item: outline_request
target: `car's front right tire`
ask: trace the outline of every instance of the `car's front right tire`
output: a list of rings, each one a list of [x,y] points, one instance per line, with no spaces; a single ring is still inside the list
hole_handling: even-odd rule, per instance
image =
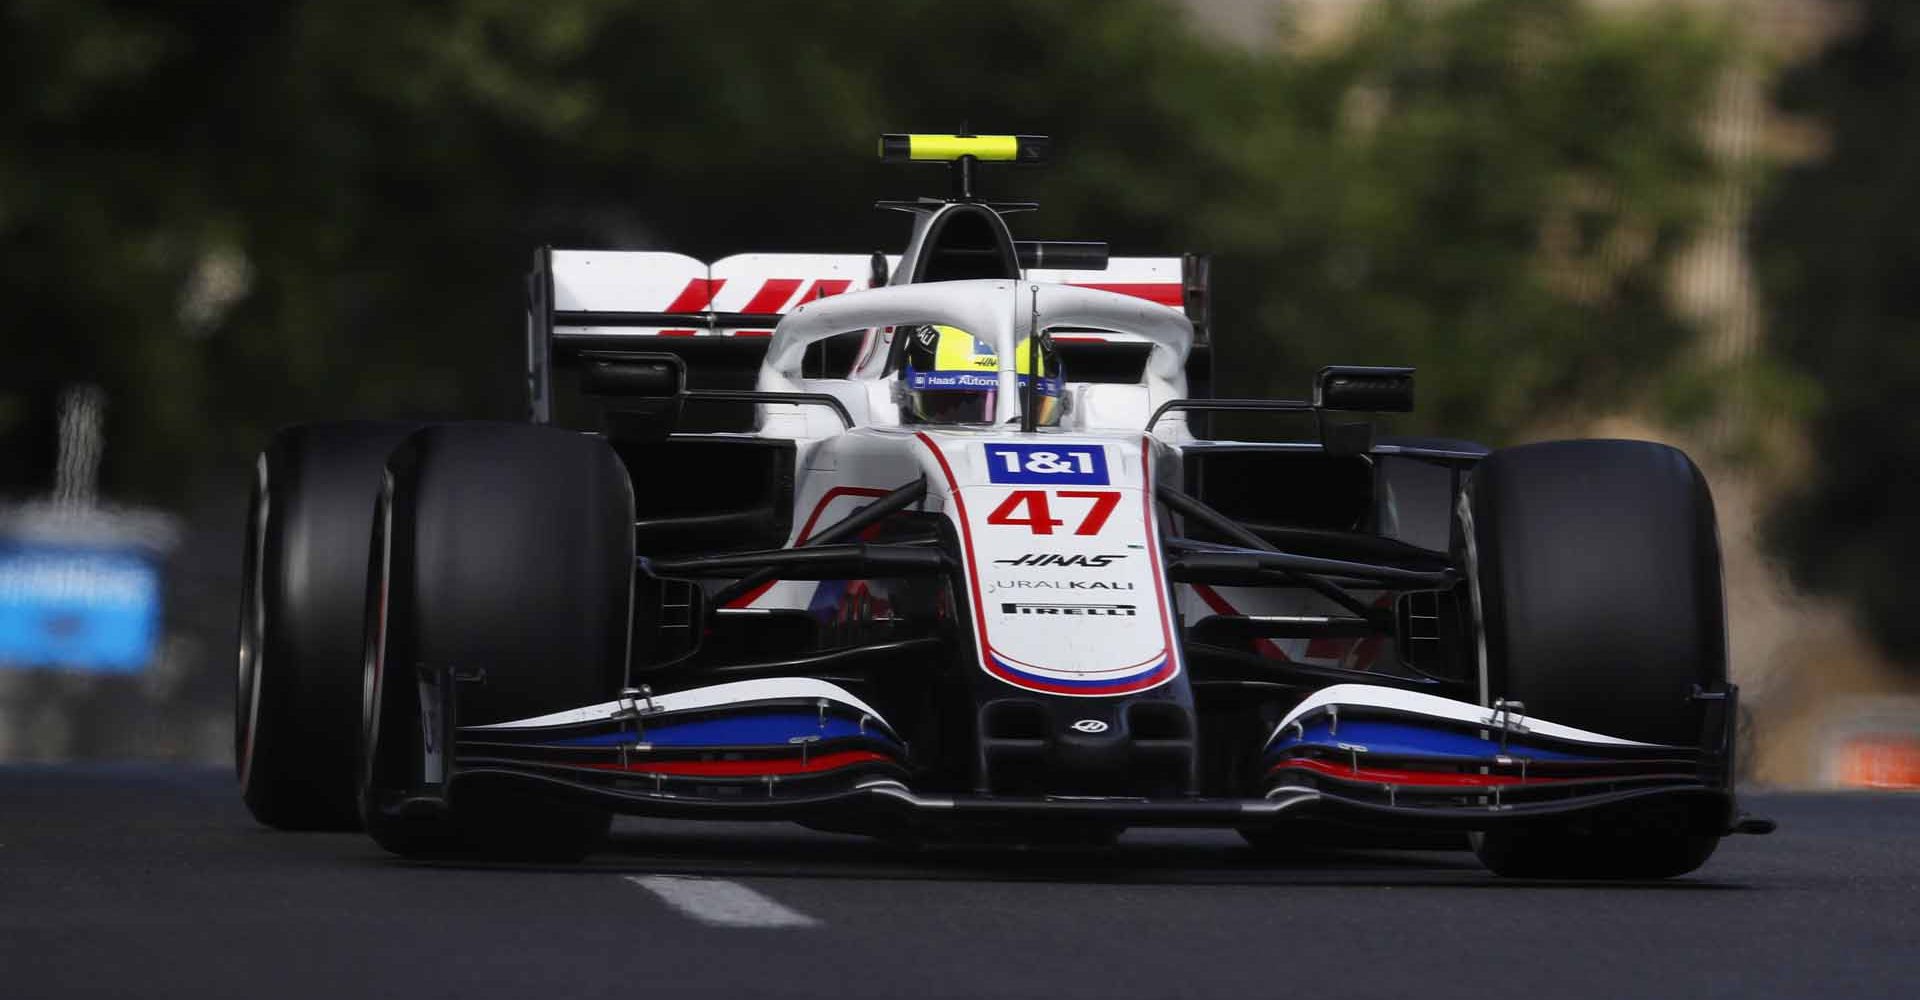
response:
[[[1462,509],[1470,577],[1482,640],[1483,702],[1502,700],[1523,704],[1525,715],[1626,739],[1692,748],[1701,744],[1705,712],[1695,694],[1724,686],[1727,663],[1720,555],[1713,504],[1705,479],[1686,455],[1668,446],[1640,441],[1582,440],[1535,444],[1495,451],[1476,467]],[[1708,860],[1724,830],[1726,818],[1684,807],[1618,810],[1570,821],[1491,829],[1475,837],[1478,856],[1494,873],[1513,877],[1664,878],[1692,871]]]

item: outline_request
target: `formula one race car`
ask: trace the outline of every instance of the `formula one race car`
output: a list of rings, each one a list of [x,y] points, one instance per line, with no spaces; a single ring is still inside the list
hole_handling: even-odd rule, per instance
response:
[[[528,289],[528,424],[335,422],[283,430],[261,457],[252,505],[240,639],[236,758],[245,800],[259,820],[283,829],[354,826],[398,854],[576,858],[592,850],[614,814],[780,820],[878,836],[1099,842],[1131,826],[1224,826],[1273,851],[1320,839],[1451,831],[1501,875],[1664,877],[1695,870],[1727,833],[1768,827],[1737,812],[1731,786],[1736,689],[1727,682],[1721,570],[1712,500],[1697,468],[1674,448],[1634,441],[1564,441],[1491,451],[1463,442],[1377,438],[1369,414],[1412,409],[1411,368],[1326,367],[1304,401],[1212,398],[1205,259],[1109,257],[1104,244],[1015,242],[1003,216],[1021,206],[979,200],[972,181],[983,163],[1044,160],[1042,136],[884,137],[883,158],[948,164],[951,196],[882,205],[912,213],[913,235],[900,256],[749,254],[706,264],[674,253],[540,250]],[[1218,411],[1270,411],[1312,422],[1307,441],[1208,441],[1204,428]]]

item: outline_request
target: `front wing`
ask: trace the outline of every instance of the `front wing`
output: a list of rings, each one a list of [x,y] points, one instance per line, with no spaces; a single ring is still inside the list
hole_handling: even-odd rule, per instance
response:
[[[794,820],[875,834],[967,824],[1270,827],[1308,818],[1390,828],[1479,830],[1581,816],[1603,824],[1682,826],[1695,833],[1758,832],[1763,823],[1738,816],[1731,784],[1734,689],[1709,693],[1708,731],[1694,747],[1642,743],[1528,718],[1518,712],[1367,684],[1340,684],[1317,692],[1286,715],[1261,749],[1257,780],[1239,796],[1156,798],[1073,796],[997,796],[917,789],[912,750],[877,711],[838,685],[813,678],[763,678],[655,696],[641,688],[611,702],[505,723],[462,727],[456,717],[456,675],[440,671],[421,676],[425,755],[416,787],[385,807],[399,815],[443,811],[458,789],[499,784],[635,815],[686,818]]]

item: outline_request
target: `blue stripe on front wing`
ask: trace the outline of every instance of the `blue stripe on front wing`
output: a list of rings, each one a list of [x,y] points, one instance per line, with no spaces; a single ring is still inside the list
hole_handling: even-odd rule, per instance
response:
[[[857,721],[829,714],[823,724],[818,713],[756,713],[755,714],[680,721],[643,718],[644,742],[661,747],[785,746],[795,739],[812,736],[824,740],[860,736],[863,730]],[[635,742],[634,732],[604,733],[547,741],[549,745],[578,746],[616,745]],[[869,722],[864,733],[873,738],[886,739],[884,731],[877,723]]]
[[[1365,747],[1368,752],[1393,755],[1450,756],[1478,758],[1500,753],[1499,743],[1459,730],[1382,721],[1342,719],[1334,732],[1330,730],[1329,719],[1318,717],[1304,725],[1304,736],[1297,736],[1291,727],[1268,746],[1269,753],[1310,745],[1334,748],[1342,744]],[[1608,759],[1599,755],[1581,755],[1546,749],[1529,744],[1522,746],[1510,739],[1508,753],[1536,760],[1572,761]]]

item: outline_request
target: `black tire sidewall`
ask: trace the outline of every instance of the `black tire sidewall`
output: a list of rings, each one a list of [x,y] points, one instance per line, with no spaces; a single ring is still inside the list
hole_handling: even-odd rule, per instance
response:
[[[245,548],[240,616],[240,666],[236,678],[236,769],[245,802],[259,821],[282,829],[350,829],[356,826],[355,771],[360,713],[360,660],[365,562],[363,555],[374,497],[388,452],[420,425],[400,422],[357,421],[302,425],[281,431],[257,460]]]
[[[403,855],[461,854],[562,860],[580,854],[606,832],[607,813],[453,783],[446,811],[436,817],[397,818],[382,811],[423,754],[418,699],[411,683],[421,665],[456,668],[476,680],[458,685],[459,725],[508,721],[611,699],[624,683],[630,626],[633,555],[633,496],[626,470],[606,442],[586,435],[531,425],[463,424],[432,428],[411,437],[391,455],[382,507],[386,528],[369,551],[366,676],[371,709],[365,724],[360,804],[368,830],[385,847]]]
[[[1712,497],[1698,468],[1679,450],[1648,442],[1595,440],[1552,442],[1496,451],[1476,467],[1462,503],[1467,560],[1478,635],[1483,705],[1503,699],[1523,703],[1525,715],[1617,737],[1683,746],[1700,744],[1705,715],[1692,690],[1724,684],[1727,668],[1722,571]],[[1474,852],[1488,868],[1501,876],[1531,878],[1665,878],[1692,872],[1710,857],[1721,838],[1701,814],[1687,814],[1629,832],[1587,822],[1545,822],[1475,834]]]
[[[1526,714],[1614,736],[1690,746],[1700,738],[1701,712],[1690,696],[1693,686],[1712,687],[1726,680],[1725,616],[1719,550],[1711,498],[1699,469],[1678,450],[1649,442],[1596,440],[1553,442],[1496,451],[1476,468],[1469,489],[1472,581],[1482,650],[1483,702],[1505,699],[1523,702]]]

